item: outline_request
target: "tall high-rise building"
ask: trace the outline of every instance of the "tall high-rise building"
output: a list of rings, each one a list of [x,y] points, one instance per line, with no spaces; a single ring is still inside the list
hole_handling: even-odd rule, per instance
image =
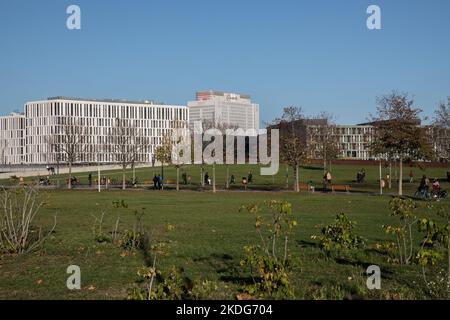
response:
[[[190,127],[193,128],[194,122],[208,122],[212,123],[216,126],[225,126],[234,128],[238,128],[246,130],[250,129],[259,130],[259,105],[252,102],[250,96],[244,94],[230,93],[215,91],[204,91],[196,93],[196,101],[189,101],[187,104],[189,110],[190,120]]]

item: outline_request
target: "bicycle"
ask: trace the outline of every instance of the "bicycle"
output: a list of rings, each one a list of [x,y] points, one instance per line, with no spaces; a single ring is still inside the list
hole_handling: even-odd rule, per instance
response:
[[[426,200],[429,200],[430,198],[430,192],[426,189],[419,189],[415,192],[414,197],[414,198]]]

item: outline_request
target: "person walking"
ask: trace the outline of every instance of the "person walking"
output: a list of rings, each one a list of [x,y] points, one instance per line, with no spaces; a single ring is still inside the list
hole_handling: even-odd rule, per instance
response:
[[[253,176],[250,170],[248,174],[248,178],[247,181],[248,179],[248,184],[252,184],[253,180]]]
[[[409,182],[412,183],[414,182],[414,174],[412,170],[412,168],[409,173],[409,178],[410,178]]]
[[[89,187],[92,187],[92,175],[90,172],[88,176],[88,181]]]
[[[154,187],[153,188],[155,191],[158,187],[158,178],[156,174],[155,174],[153,178]]]
[[[423,175],[423,176],[420,182],[418,190],[421,191],[423,191],[428,192],[429,190],[429,185],[430,181],[429,180],[426,176],[427,175]]]
[[[331,184],[332,180],[332,176],[330,172],[328,170],[326,174],[326,179],[328,184]]]
[[[209,176],[208,172],[206,172],[204,178],[204,183],[208,185],[209,185],[209,180],[210,182],[209,177]]]
[[[158,175],[158,189],[161,190],[163,189],[163,177],[160,175]]]

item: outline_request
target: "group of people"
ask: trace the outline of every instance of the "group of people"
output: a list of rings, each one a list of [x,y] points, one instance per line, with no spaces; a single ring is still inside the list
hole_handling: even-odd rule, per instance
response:
[[[104,176],[100,178],[100,185],[104,185],[107,186],[112,184],[112,181],[110,177],[106,177]],[[90,173],[89,172],[88,179],[88,183],[90,187],[92,186],[93,182],[92,174]],[[98,179],[95,179],[95,184],[98,185]]]
[[[249,171],[247,177],[243,177],[242,180],[244,184],[252,184],[253,182],[253,175],[251,171]],[[204,184],[207,185],[211,185],[212,183],[211,179],[207,171],[204,176]],[[235,174],[231,174],[229,182],[229,185],[235,185],[236,183],[236,179],[234,175]],[[190,175],[189,177],[189,182],[190,180]]]
[[[153,178],[154,187],[154,190],[161,190],[163,187],[163,178],[160,174],[156,175],[156,173]]]
[[[51,182],[49,176],[48,176],[45,178],[40,177],[39,180],[39,185],[46,186],[51,185]]]
[[[430,196],[436,198],[441,198],[443,195],[440,183],[438,179],[436,177],[431,183],[429,178],[425,175],[423,175],[420,182],[417,192],[423,197],[426,198],[430,198]],[[430,183],[431,185],[431,192],[430,189]]]
[[[183,172],[182,175],[182,183],[185,185],[191,184],[191,177],[189,174],[188,176],[186,172]]]

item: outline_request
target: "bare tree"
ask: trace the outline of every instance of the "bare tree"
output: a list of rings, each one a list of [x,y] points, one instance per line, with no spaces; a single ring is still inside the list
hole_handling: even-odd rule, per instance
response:
[[[372,117],[374,128],[374,138],[372,144],[373,153],[381,157],[385,157],[389,159],[398,160],[399,164],[399,179],[398,194],[403,195],[403,163],[405,160],[420,159],[427,159],[431,154],[431,147],[427,140],[427,134],[424,128],[420,126],[420,117],[421,109],[414,107],[414,100],[409,98],[407,94],[393,93],[377,98],[377,115]]]
[[[339,136],[337,133],[333,115],[325,112],[322,112],[311,120],[311,124],[308,128],[307,132],[308,138],[308,145],[310,152],[310,157],[314,159],[323,159],[323,166],[324,174],[327,170],[327,162],[330,161],[330,166],[329,170],[331,171],[331,161],[339,157],[341,150],[339,142]]]
[[[294,171],[295,181],[294,189],[296,192],[300,192],[299,179],[299,168],[306,162],[308,153],[307,138],[305,119],[302,108],[293,106],[283,108],[283,114],[281,118],[275,119],[271,127],[280,129],[280,154],[281,158],[287,165],[292,167]]]
[[[0,152],[1,164],[5,165],[7,164],[6,157],[5,153],[8,147],[8,143],[7,139],[2,138],[1,140],[0,138]]]
[[[446,102],[441,102],[436,110],[432,128],[432,141],[435,147],[436,154],[438,159],[448,161],[450,160],[450,97],[448,97]]]
[[[149,138],[143,135],[143,128],[138,128],[133,124],[133,120],[116,118],[115,121],[115,125],[110,129],[110,133],[107,138],[106,145],[106,152],[111,154],[113,158],[113,161],[120,164],[122,168],[122,189],[126,190],[126,170],[128,166],[133,165],[140,160],[140,156],[143,154],[149,153],[150,142]]]
[[[222,135],[222,153],[224,156],[224,162],[226,162],[225,159],[227,151],[226,138],[227,130],[234,130],[235,132],[240,128],[236,125],[230,124],[223,121],[216,121],[216,122],[209,120],[202,120],[202,127],[204,131],[211,129],[214,129],[220,131]],[[213,177],[212,181],[213,185],[213,192],[216,192],[216,164],[215,161],[212,165],[213,173]],[[229,186],[230,175],[229,170],[229,164],[225,163],[226,169],[225,182],[225,186],[228,190]],[[233,153],[236,154],[237,146],[236,142],[239,137],[235,136],[234,147]],[[203,141],[202,148],[202,153],[205,148],[210,142],[206,141],[207,142]],[[202,166],[202,180],[203,178],[203,164]]]
[[[88,147],[88,139],[87,141],[88,134],[87,127],[81,124],[79,119],[71,117],[67,118],[61,118],[57,126],[55,127],[56,131],[53,135],[47,137],[47,142],[50,147],[50,160],[52,155],[55,155],[55,158],[66,162],[68,166],[68,189],[72,188],[71,178],[72,176],[72,168],[73,164],[80,160],[85,153]]]

